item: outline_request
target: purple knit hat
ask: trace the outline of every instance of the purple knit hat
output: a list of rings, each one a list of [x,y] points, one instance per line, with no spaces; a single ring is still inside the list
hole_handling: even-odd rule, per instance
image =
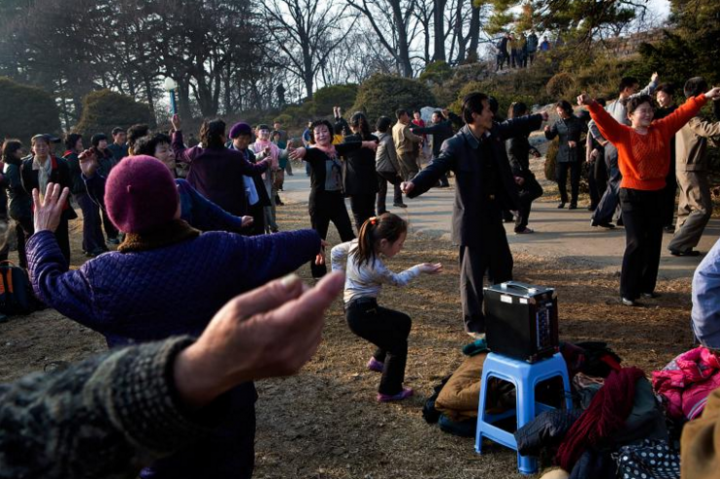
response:
[[[114,167],[107,179],[105,195],[105,203],[109,217],[113,223],[120,231],[128,233],[142,233],[164,225],[172,221],[175,217],[179,203],[179,196],[175,182],[168,168],[159,160],[150,156],[140,155],[126,158]]]
[[[229,138],[234,139],[241,135],[252,135],[252,129],[250,125],[244,122],[239,122],[234,124],[229,131]]]

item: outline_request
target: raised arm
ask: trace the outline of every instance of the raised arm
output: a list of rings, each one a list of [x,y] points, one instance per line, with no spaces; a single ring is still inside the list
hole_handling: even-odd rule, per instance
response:
[[[68,265],[52,231],[46,229],[37,232],[31,236],[27,243],[28,269],[34,291],[38,298],[48,305],[58,310],[61,314],[90,328],[104,333],[108,332],[102,325],[93,308],[93,292],[85,274],[91,267],[88,263],[78,270],[68,271]]]
[[[598,103],[585,94],[583,94],[577,97],[577,101],[580,106],[584,105],[588,106],[591,116],[603,137],[613,143],[620,141],[629,131],[630,127],[619,123]]]
[[[235,253],[234,257],[238,271],[247,271],[252,273],[241,279],[244,288],[251,289],[292,272],[314,259],[321,250],[321,239],[315,230],[307,229],[259,236],[247,237],[239,235],[233,235]]]
[[[695,97],[689,98],[684,104],[679,107],[669,115],[659,120],[652,122],[656,127],[661,129],[667,137],[673,136],[689,121],[698,114],[701,109],[706,103],[708,99],[704,93]]]

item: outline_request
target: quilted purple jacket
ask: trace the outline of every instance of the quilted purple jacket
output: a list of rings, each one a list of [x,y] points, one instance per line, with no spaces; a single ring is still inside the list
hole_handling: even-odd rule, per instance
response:
[[[201,333],[214,314],[231,298],[293,271],[313,258],[320,249],[320,238],[314,230],[302,230],[269,235],[248,237],[226,232],[206,232],[195,238],[151,251],[121,253],[117,252],[106,253],[86,263],[77,271],[69,271],[54,235],[47,230],[34,234],[27,243],[30,276],[36,294],[46,303],[68,317],[105,335],[110,346],[136,341],[140,342],[163,339],[173,335]],[[155,462],[139,474],[142,479],[175,479],[203,477],[230,479],[250,477],[253,471],[255,422],[254,403],[257,397],[253,383],[244,383],[229,393],[230,411],[220,428],[202,443]]]
[[[45,231],[34,234],[27,243],[30,275],[34,290],[40,299],[66,316],[106,336],[110,346],[136,341],[140,342],[164,339],[172,335],[186,334],[199,335],[216,312],[231,298],[291,272],[313,259],[320,249],[320,238],[314,230],[301,230],[251,237],[225,232],[206,232],[195,238],[155,250],[129,253],[109,252],[87,262],[79,270],[69,271],[53,233]]]

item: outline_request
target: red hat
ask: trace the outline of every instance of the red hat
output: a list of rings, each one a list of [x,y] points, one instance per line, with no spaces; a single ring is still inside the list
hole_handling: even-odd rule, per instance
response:
[[[159,160],[150,156],[140,155],[125,158],[116,166],[112,170],[106,181],[105,202],[107,212],[112,222],[120,231],[128,233],[142,233],[162,226],[172,221],[175,217],[179,204],[179,196],[175,182],[168,168]]]

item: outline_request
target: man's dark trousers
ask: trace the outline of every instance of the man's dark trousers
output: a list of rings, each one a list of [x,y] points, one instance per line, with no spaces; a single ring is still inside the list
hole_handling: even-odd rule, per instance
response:
[[[463,314],[466,332],[485,332],[485,319],[483,311],[483,280],[486,273],[488,277],[488,283],[495,284],[512,280],[513,260],[502,221],[502,215],[499,205],[493,204],[488,210],[488,215],[483,220],[483,240],[481,245],[461,245],[459,251],[460,273],[460,290]]]

